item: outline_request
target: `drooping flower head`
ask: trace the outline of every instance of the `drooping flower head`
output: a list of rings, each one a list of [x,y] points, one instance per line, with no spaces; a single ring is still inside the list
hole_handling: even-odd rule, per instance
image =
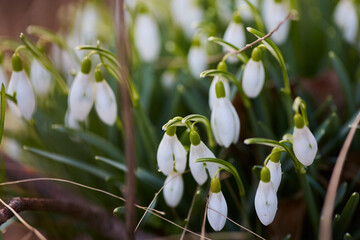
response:
[[[19,56],[15,53],[12,58],[13,73],[12,73],[7,90],[7,93],[12,96],[15,96],[17,102],[16,104],[10,100],[7,101],[11,111],[17,116],[19,117],[23,116],[26,120],[30,120],[35,110],[35,97],[34,92],[29,79],[25,73],[23,69],[22,62]]]
[[[163,191],[165,202],[166,200],[167,205],[171,207],[175,207],[179,204],[183,194],[184,189],[184,185],[183,181],[182,174],[178,172],[172,171],[167,177],[164,184],[165,184]]]
[[[224,41],[231,43],[231,44],[240,49],[244,46],[246,42],[244,28],[239,12],[235,12],[232,20],[226,30],[223,37]],[[232,56],[228,58],[228,61],[233,63],[238,61],[236,57]],[[232,49],[228,47],[224,47],[224,51],[227,52],[232,51]]]
[[[221,146],[229,147],[231,143],[236,143],[238,140],[240,132],[240,121],[236,111],[229,99],[226,97],[225,92],[224,84],[220,81],[218,81],[215,86],[217,98],[212,111],[211,118],[211,125],[214,135],[216,142]]]
[[[115,122],[117,117],[117,104],[114,92],[113,91],[105,79],[104,79],[100,69],[97,68],[95,71],[96,89],[95,104],[95,108],[98,115],[101,120],[108,125],[112,126]]]
[[[336,6],[334,14],[334,20],[339,29],[341,30],[344,38],[348,43],[355,43],[358,32],[358,18],[356,10],[357,6],[355,5],[353,0],[340,0]]]
[[[223,194],[222,195],[220,180],[215,176],[214,176],[211,181],[211,188],[208,205],[207,212],[207,218],[211,226],[215,231],[219,231],[222,230],[226,222],[226,219],[228,211],[227,204]]]
[[[30,73],[30,77],[34,90],[38,96],[43,96],[47,95],[50,91],[53,84],[50,72],[46,69],[35,59],[34,59],[32,63]]]
[[[244,70],[242,82],[242,87],[245,94],[250,98],[255,98],[258,96],[262,89],[264,84],[265,76],[264,68],[263,64],[261,60],[262,56],[261,49],[259,46],[252,51],[252,55],[251,58],[246,65]]]
[[[188,38],[189,38],[193,35],[195,31],[194,24],[201,21],[203,18],[203,11],[197,0],[171,0],[171,7],[172,15],[177,25],[179,25],[182,29]]]
[[[293,142],[293,148],[295,155],[300,162],[305,166],[308,166],[312,164],[315,158],[318,149],[317,142],[314,136],[306,125],[304,120],[302,116],[298,113],[296,113],[294,117],[294,121]]]
[[[204,46],[203,45],[198,37],[195,37],[192,42],[192,45],[189,50],[187,58],[188,65],[191,73],[193,77],[198,78],[200,77],[200,73],[206,70],[207,68],[207,56],[206,47]]]
[[[159,31],[158,26],[156,22],[152,16],[148,13],[146,7],[143,5],[141,5],[141,12],[137,17],[135,21],[134,32],[135,30],[135,45],[140,56],[143,61],[147,62],[151,62],[157,59],[160,53],[161,47],[161,40]]]
[[[91,60],[87,57],[85,57],[82,63],[81,70],[76,76],[70,88],[68,100],[68,105],[70,109],[72,115],[76,120],[80,121],[84,121],[87,117],[92,107],[94,100],[94,92],[93,81],[90,76],[91,66]]]
[[[264,0],[262,8],[262,13],[266,29],[269,32],[275,29],[281,21],[285,19],[289,13],[288,0]],[[286,20],[286,22],[282,24],[280,28],[271,36],[271,38],[274,42],[278,44],[282,44],[286,41],[288,34],[290,26],[290,22]]]
[[[264,167],[261,172],[261,179],[258,186],[255,197],[255,208],[257,215],[260,220],[262,224],[266,226],[272,223],[276,215],[278,202],[275,190],[273,184],[270,180],[271,180],[270,170],[266,167]]]
[[[225,91],[225,94],[227,98],[230,98],[230,85],[227,79],[227,78],[220,76],[216,75],[213,79],[209,89],[209,105],[211,110],[212,110],[217,98],[215,86],[218,81],[220,81],[223,83]],[[227,66],[225,62],[224,61],[220,61],[217,67],[217,69],[223,71],[227,71]]]
[[[196,131],[192,130],[190,134],[190,142],[191,142],[189,158],[189,164],[191,172],[194,178],[199,185],[200,185],[204,184],[208,177],[207,171],[209,174],[211,179],[213,177],[219,168],[216,164],[212,163],[202,163],[196,162],[194,161],[200,158],[215,158],[215,156],[211,151],[201,140],[199,135]]]
[[[176,127],[169,127],[166,131],[159,145],[157,153],[157,162],[159,169],[164,175],[168,175],[175,170],[180,173],[183,173],[186,167],[186,163],[187,153],[185,149],[181,143],[178,139],[176,135]]]

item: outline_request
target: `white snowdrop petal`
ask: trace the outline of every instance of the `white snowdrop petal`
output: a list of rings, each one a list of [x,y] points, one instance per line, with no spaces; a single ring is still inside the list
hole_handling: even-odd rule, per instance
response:
[[[273,184],[270,182],[264,183],[266,182],[260,181],[257,190],[255,197],[255,209],[258,217],[262,223],[262,224],[266,226],[272,223],[275,217],[277,209],[278,202],[275,190],[274,189]]]
[[[35,58],[32,63],[30,73],[30,77],[34,90],[39,96],[43,96],[49,93],[50,90],[52,86],[52,81],[50,72],[48,72]]]
[[[65,126],[70,128],[77,129],[81,129],[81,128],[78,121],[75,119],[74,119],[73,115],[70,110],[69,108],[68,108],[65,115]]]
[[[189,51],[187,61],[188,59],[188,65],[191,73],[193,77],[198,78],[200,77],[200,73],[206,70],[207,68],[207,56],[206,49],[203,47],[196,46],[192,46]]]
[[[262,89],[264,84],[265,75],[264,68],[261,60],[257,62],[251,59],[250,59],[246,65],[244,71],[242,82],[242,87],[245,94],[250,98],[254,98],[258,96]]]
[[[312,164],[315,158],[318,148],[317,143],[315,138],[307,126],[302,127],[304,128],[299,129],[295,127],[294,126],[293,141],[293,147],[295,155],[298,159],[304,166],[308,166]]]
[[[211,125],[214,133],[215,139],[219,145],[229,147],[232,142],[236,142],[238,140],[240,129],[240,121],[236,112],[234,108],[228,98],[221,98],[217,99],[212,112],[211,117]]]
[[[288,14],[289,10],[286,2],[277,3],[273,0],[265,0],[263,3],[262,12],[264,20],[264,21],[267,31],[272,31]],[[271,37],[271,38],[275,43],[280,44],[284,43],[287,38],[289,30],[290,24],[288,21],[281,25],[281,26]]]
[[[183,194],[184,186],[182,175],[178,173],[174,172],[173,172],[168,175],[168,176],[165,181],[165,185],[163,190],[164,198],[168,206],[173,207],[177,207],[180,202]]]
[[[196,181],[199,185],[201,185],[206,181],[208,176],[207,177],[206,169],[208,168],[210,175],[212,178],[215,174],[214,169],[217,168],[216,165],[210,163],[206,163],[205,165],[202,163],[195,162],[196,159],[201,158],[215,158],[215,156],[207,146],[201,141],[199,145],[195,146],[191,144],[190,148],[189,163],[190,169],[193,176]],[[214,175],[211,175],[212,172]]]
[[[209,199],[208,207],[207,212],[207,218],[212,228],[216,231],[221,231],[224,226],[226,222],[226,218],[228,211],[227,204],[225,199],[221,191],[217,193],[211,193]]]
[[[236,23],[232,21],[231,21],[229,25],[225,31],[224,36],[224,40],[239,48],[240,48],[244,47],[245,43],[245,34],[243,24]],[[232,50],[227,47],[225,47],[224,50],[227,51]]]
[[[172,16],[173,16],[175,21],[183,30],[187,36],[187,37],[191,37],[194,33],[195,31],[194,24],[201,21],[203,18],[203,11],[198,5],[196,0],[172,0],[171,3]]]
[[[23,70],[19,72],[13,72],[9,82],[9,85],[7,91],[8,94],[12,95],[16,92],[17,105],[9,100],[8,102],[11,110],[16,116],[23,116],[25,119],[30,120],[35,110],[35,97],[30,81]]]
[[[69,92],[68,105],[72,112],[74,118],[80,121],[84,121],[87,117],[92,107],[94,100],[94,89],[92,80],[88,74],[84,74],[80,71],[75,78],[72,84]]]
[[[237,0],[237,9],[241,10],[240,11],[240,15],[245,21],[249,21],[253,19],[252,13],[250,8],[247,3],[243,0]],[[249,2],[253,4],[256,7],[258,7],[258,0],[250,0]]]
[[[174,161],[173,149],[172,144],[173,140],[173,136],[170,136],[165,133],[159,145],[157,153],[157,163],[160,170],[163,174],[167,175],[171,173],[173,171]]]
[[[137,16],[134,29],[135,29],[135,45],[140,55],[141,59],[146,62],[150,62],[156,60],[160,53],[161,41],[159,30],[157,24],[152,17],[148,14],[141,14]]]
[[[183,173],[185,171],[187,158],[187,153],[184,147],[178,139],[176,135],[176,134],[172,137],[174,137],[173,144],[173,151],[175,159],[175,168],[179,173]]]
[[[215,86],[217,82],[218,81],[220,80],[224,85],[226,97],[230,98],[230,85],[227,79],[223,77],[217,76],[215,76],[211,83],[209,90],[209,105],[211,110],[212,110],[216,100],[217,99],[216,94]]]
[[[113,91],[105,79],[104,81],[98,82],[96,84],[96,90],[95,107],[98,115],[101,120],[105,123],[111,126],[115,123],[117,115],[117,103],[115,97],[115,95]]]
[[[270,160],[269,162],[268,160],[267,166],[270,172],[271,180],[271,181],[273,184],[273,186],[276,193],[278,189],[281,182],[282,175],[281,164],[280,162],[276,163]]]
[[[348,42],[353,44],[356,40],[356,36],[358,31],[358,20],[356,11],[356,7],[353,2],[354,1],[346,0],[340,0],[335,9],[334,16],[334,20],[337,26],[342,30],[344,39]]]

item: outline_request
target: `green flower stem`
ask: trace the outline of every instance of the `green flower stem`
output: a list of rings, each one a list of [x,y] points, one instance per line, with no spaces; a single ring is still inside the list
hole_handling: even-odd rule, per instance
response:
[[[248,0],[245,0],[246,3],[249,7],[254,19],[256,25],[258,29],[262,32],[266,31],[265,30],[261,15],[260,14],[260,13],[256,7]]]

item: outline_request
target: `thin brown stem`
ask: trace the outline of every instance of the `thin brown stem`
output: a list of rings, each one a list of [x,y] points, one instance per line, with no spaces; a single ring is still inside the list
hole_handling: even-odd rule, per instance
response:
[[[207,199],[206,197],[206,206],[205,208],[203,221],[201,231],[201,240],[205,239],[206,238],[205,235],[206,234],[205,229],[206,224],[207,212],[209,201],[208,197]]]
[[[334,168],[328,187],[327,192],[325,198],[320,220],[319,239],[322,240],[332,240],[332,221],[333,217],[334,207],[336,196],[341,174],[346,158],[348,152],[358,126],[360,122],[360,112],[354,121],[351,126],[350,132],[349,132],[345,141],[342,147]]]
[[[198,192],[200,188],[200,185],[198,185],[196,189],[191,203],[190,208],[188,212],[187,219],[186,217],[186,222],[184,228],[187,229],[190,219],[194,204],[195,204],[195,200],[197,195],[198,195]],[[185,235],[186,231],[184,230],[181,235],[180,240],[183,240]]]

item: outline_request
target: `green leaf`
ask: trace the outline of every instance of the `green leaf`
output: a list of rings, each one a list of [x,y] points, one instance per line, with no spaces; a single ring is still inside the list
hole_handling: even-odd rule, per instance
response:
[[[231,48],[235,51],[239,51],[239,48],[238,48],[232,44],[223,40],[223,39],[217,37],[213,37],[213,36],[208,38],[208,41],[216,43],[225,47],[227,47]],[[240,61],[241,61],[245,64],[247,63],[249,59],[247,55],[243,52],[240,52],[242,53],[236,55]]]
[[[52,125],[52,129],[56,130],[57,131],[65,133],[71,136],[75,136],[92,145],[97,148],[101,149],[102,150],[111,156],[111,157],[124,162],[124,158],[123,154],[120,149],[115,146],[110,142],[108,140],[93,133],[88,131],[79,130],[68,128],[64,126],[60,125]]]
[[[27,48],[40,63],[50,72],[51,72],[54,77],[59,85],[62,91],[66,94],[68,93],[68,87],[65,80],[64,80],[60,74],[48,58],[34,45],[31,42],[23,33],[22,34],[21,32],[20,37],[23,43],[25,44]]]
[[[205,163],[209,162],[210,163],[215,163],[225,170],[232,174],[234,176],[238,186],[240,196],[244,196],[245,194],[245,190],[241,179],[235,167],[230,163],[224,160],[216,158],[200,158],[194,161],[196,162],[200,162]]]
[[[5,103],[6,105],[5,98],[6,94],[4,84],[2,84],[1,87],[1,100],[0,117],[0,145],[1,143],[4,130],[5,114],[5,107],[6,109]]]
[[[346,98],[347,105],[349,108],[349,114],[353,114],[356,110],[355,101],[353,101],[354,97],[354,94],[352,90],[351,81],[349,75],[348,75],[344,65],[334,52],[330,51],[328,55],[338,75],[343,88],[345,98]]]
[[[256,7],[248,0],[245,0],[246,3],[249,7],[253,17],[256,25],[258,29],[262,32],[266,31],[265,30],[261,15],[260,14],[260,13]]]
[[[163,184],[163,181],[160,179],[156,177],[151,173],[145,169],[138,167],[135,173],[135,174],[139,179],[145,183],[149,184],[149,185],[154,187],[156,189],[160,188]],[[125,164],[121,163],[118,162],[112,159],[107,158],[99,156],[95,156],[95,159],[103,162],[118,169],[122,171],[127,172],[127,167]]]
[[[355,192],[350,196],[350,197],[340,215],[340,219],[334,223],[334,234],[335,232],[337,236],[341,236],[348,228],[348,227],[357,208],[359,201],[359,193]]]
[[[107,180],[111,175],[108,173],[98,168],[91,165],[72,158],[67,157],[62,155],[49,152],[34,148],[26,146],[24,146],[24,150],[31,152],[37,155],[42,156],[55,161],[74,167],[86,172],[90,173],[96,176],[105,180]]]

